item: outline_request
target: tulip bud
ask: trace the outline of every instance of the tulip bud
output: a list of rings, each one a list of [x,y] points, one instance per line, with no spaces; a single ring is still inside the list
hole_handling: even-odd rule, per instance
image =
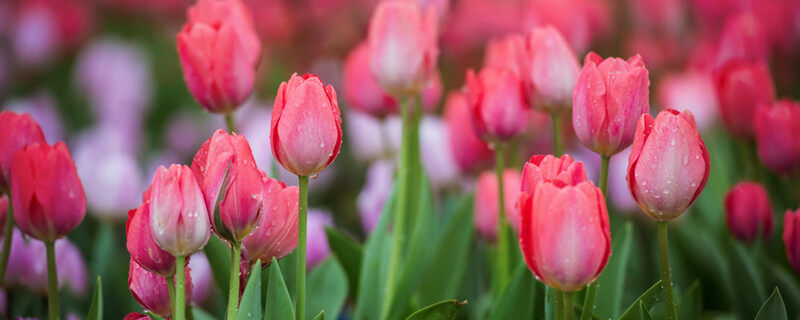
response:
[[[3,129],[3,134],[0,134],[0,190],[9,188],[12,161],[12,157],[16,151],[22,149],[26,146],[35,143],[45,143],[45,138],[41,128],[33,118],[28,113],[19,114],[9,111],[0,112],[0,125]]]
[[[551,287],[562,291],[573,292],[582,289],[585,285],[594,281],[603,270],[611,253],[610,231],[608,214],[604,198],[600,190],[588,180],[574,185],[562,185],[545,182],[536,187],[535,194],[527,199],[521,207],[520,245],[526,264],[538,279]]]
[[[338,155],[342,139],[341,118],[335,90],[331,85],[324,86],[320,78],[311,74],[306,74],[301,77],[293,74],[288,82],[281,83],[274,103],[271,121],[270,135],[273,154],[280,164],[289,171],[300,176],[308,176],[316,174],[325,169]]]
[[[272,258],[281,259],[290,253],[297,246],[299,195],[299,189],[295,186],[287,187],[284,182],[269,178],[266,174],[262,173],[262,177],[264,185],[264,196],[262,200],[263,211],[257,225],[251,234],[243,240],[243,244],[249,258],[253,262],[259,259],[265,263],[271,262]]]
[[[756,108],[761,105],[773,103],[775,94],[771,78],[767,67],[762,63],[752,63],[750,64],[733,64],[721,71],[716,80],[716,90],[719,102],[722,119],[727,131],[738,138],[750,138],[753,134],[753,121]]]
[[[343,72],[344,92],[345,96],[353,109],[367,113],[374,116],[380,117],[397,112],[397,104],[396,100],[385,92],[373,75],[369,65],[370,53],[369,44],[364,41],[355,47],[348,55],[344,63]]]
[[[526,39],[527,57],[523,66],[522,78],[528,92],[532,94],[533,106],[549,113],[565,111],[569,111],[572,101],[572,96],[579,70],[580,70],[577,58],[564,37],[556,28],[550,25],[534,29]]]
[[[694,118],[689,111],[680,112],[670,109],[659,113],[655,120],[648,114],[642,115],[637,126],[636,133],[629,160],[626,179],[632,196],[642,210],[657,221],[669,221],[679,216],[695,201],[707,182],[710,164],[708,152],[695,124]]]
[[[261,43],[255,30],[251,12],[240,0],[200,0],[187,10],[187,20],[177,37],[177,48],[185,80],[189,89],[197,101],[208,111],[214,113],[230,113],[243,103],[252,93],[261,52]]]
[[[137,313],[131,313],[127,315],[126,316],[123,320],[151,320],[151,317],[145,314]]]
[[[202,193],[192,172],[190,167],[172,164],[168,170],[162,166],[158,168],[150,189],[150,223],[152,236],[159,247],[175,256],[187,256],[201,249],[207,242],[210,236],[210,228],[209,217]]]
[[[789,100],[781,100],[772,105],[762,105],[756,109],[754,126],[759,155],[763,163],[774,172],[784,174],[800,172],[800,103]]]
[[[172,313],[172,308],[169,295],[166,278],[149,272],[137,264],[135,260],[131,259],[128,280],[128,286],[134,298],[142,307],[159,316],[166,317]],[[191,302],[192,284],[190,273],[187,266],[185,277],[186,302],[187,306]]]
[[[636,122],[641,115],[649,111],[649,85],[648,72],[643,63],[641,57],[637,55],[630,58],[626,61],[619,58],[608,58],[604,60],[593,52],[586,55],[583,67],[579,73],[573,96],[573,124],[577,137],[589,149],[605,156],[611,156],[631,145],[636,127]]]
[[[52,241],[65,236],[81,223],[85,215],[86,209],[86,199],[77,170],[67,147],[63,142],[59,142],[52,146],[45,143],[36,143],[28,146],[14,154],[12,164],[11,189],[12,201],[14,208],[14,218],[21,231],[30,236],[42,241]]]
[[[475,227],[479,234],[486,239],[492,241],[496,240],[497,236],[499,219],[498,214],[498,183],[496,173],[487,171],[480,175],[476,184],[474,204],[474,221]],[[504,203],[504,215],[505,219],[515,230],[519,230],[519,217],[518,212],[514,205],[516,200],[516,190],[520,190],[521,180],[519,172],[513,169],[506,169],[503,173]]]
[[[494,39],[490,39],[486,45],[483,62],[483,67],[507,69],[513,71],[517,76],[521,77],[525,74],[523,65],[526,58],[526,45],[525,40],[521,35],[513,34],[500,38]]]
[[[310,209],[308,213],[307,230],[307,246],[306,257],[308,268],[311,269],[328,258],[331,252],[328,242],[327,235],[325,231],[325,227],[334,224],[329,211],[315,209]]]
[[[435,9],[429,8],[423,13],[415,2],[411,1],[394,0],[379,2],[369,23],[368,35],[370,59],[370,67],[376,79],[386,91],[395,96],[404,96],[416,93],[433,73],[438,55],[437,35],[437,15]]]
[[[572,185],[576,185],[581,182],[587,181],[587,177],[585,168],[583,162],[572,160],[574,159],[566,154],[558,158],[551,155],[533,155],[530,160],[524,164],[521,181],[521,192],[524,197],[534,196],[536,187],[543,183],[552,183],[558,186]]]
[[[739,182],[728,191],[725,198],[725,216],[730,232],[739,239],[748,242],[754,240],[759,235],[765,239],[768,239],[772,232],[773,222],[773,217],[768,195],[763,186],[755,182]]]
[[[518,76],[508,69],[492,68],[483,68],[478,75],[471,69],[467,71],[466,82],[466,94],[471,110],[473,126],[476,132],[481,139],[488,142],[505,141],[512,139],[524,131],[531,118],[531,110],[526,101],[521,82]]]
[[[493,154],[485,142],[480,139],[475,132],[472,125],[471,112],[467,98],[462,92],[454,91],[449,94],[445,103],[444,112],[443,117],[447,128],[449,144],[453,155],[462,172],[467,172],[486,167],[492,163],[493,159]]]
[[[141,266],[152,273],[163,276],[172,276],[175,272],[175,259],[172,254],[161,249],[156,243],[152,235],[150,217],[151,212],[149,200],[144,202],[136,209],[129,210],[128,219],[126,223],[126,247],[131,257]]]
[[[789,262],[796,272],[800,273],[800,208],[799,208],[793,212],[788,209],[784,215],[783,228],[784,228],[782,237],[786,250],[786,254]]]

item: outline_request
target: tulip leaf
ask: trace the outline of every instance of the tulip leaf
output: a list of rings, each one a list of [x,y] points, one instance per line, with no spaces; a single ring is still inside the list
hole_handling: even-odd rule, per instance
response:
[[[787,308],[787,314],[796,314],[800,311],[796,309],[799,307],[796,303],[790,303],[793,301],[800,301],[800,287],[795,279],[795,275],[784,266],[771,260],[769,263],[769,268],[773,283],[782,289],[782,295],[787,297],[785,301],[788,301]]]
[[[293,304],[282,275],[280,267],[274,258],[269,268],[270,268],[269,284],[268,285],[265,309],[263,313],[265,320],[290,320],[295,318]]]
[[[363,251],[362,245],[354,239],[342,232],[335,229],[326,227],[326,233],[331,250],[341,265],[347,277],[350,292],[353,296],[357,296],[357,291]]]
[[[321,311],[312,319],[315,320],[323,320],[325,319],[324,312],[325,311]]]
[[[347,297],[347,278],[345,272],[338,261],[335,257],[331,257],[324,262],[316,267],[310,274],[308,278],[308,302],[306,306],[306,314],[312,314],[319,313],[321,309],[331,317],[336,320],[342,308]]]
[[[228,292],[228,285],[230,269],[230,251],[224,241],[219,238],[213,233],[204,249],[205,252],[212,270],[212,273],[216,283],[221,292]]]
[[[100,276],[98,276],[95,285],[95,290],[93,295],[91,304],[86,319],[89,320],[103,320],[103,301],[102,280]]]
[[[380,219],[365,243],[359,280],[357,293],[358,293],[354,315],[353,319],[377,319],[380,317],[383,299],[384,287],[386,282],[389,259],[392,248],[392,241],[391,234],[387,233],[388,223],[393,213],[396,191],[396,187],[390,194],[381,213]]]
[[[636,319],[641,320],[651,320],[653,319],[650,313],[649,312],[649,307],[647,307],[643,301],[639,301],[637,310],[635,316],[636,314]]]
[[[291,297],[295,303],[296,294],[297,274],[297,257],[296,250],[293,250],[290,254],[279,260],[278,263],[280,266],[284,282]]]
[[[682,296],[678,308],[678,319],[699,319],[701,314],[702,300],[702,293],[699,281],[696,280]]]
[[[456,300],[447,300],[426,307],[415,312],[405,319],[408,320],[448,320],[455,319],[459,309],[467,302],[461,303]]]
[[[251,270],[249,278],[241,298],[237,319],[261,319],[262,314],[261,309],[261,263],[259,259],[250,269]]]
[[[489,320],[532,319],[534,312],[534,305],[532,302],[542,298],[535,296],[536,291],[534,287],[541,284],[534,279],[531,272],[523,262],[516,269],[511,279],[511,281],[499,295],[492,306],[489,315]]]
[[[783,299],[778,288],[776,287],[773,292],[770,296],[764,303],[756,315],[754,320],[784,320],[788,318]]]
[[[648,310],[652,307],[662,293],[661,281],[660,280],[652,286],[647,290],[638,298],[637,298],[623,314],[619,319],[622,320],[628,320],[637,319],[639,316],[639,308],[643,306]]]
[[[214,320],[218,318],[214,316],[209,313],[208,312],[201,309],[200,308],[192,307],[191,312],[192,317],[196,320]]]
[[[731,281],[735,291],[737,309],[741,318],[752,318],[755,314],[761,304],[767,297],[765,290],[767,287],[764,282],[758,266],[756,257],[745,249],[743,245],[737,241],[730,241],[729,265],[731,269],[731,273],[728,281]]]
[[[617,318],[621,312],[625,281],[627,278],[627,271],[631,254],[633,239],[633,224],[629,220],[624,226],[621,236],[614,237],[612,243],[612,252],[607,265],[597,281],[597,289],[595,299],[595,309],[594,314],[600,315],[603,318]],[[587,319],[585,316],[581,319]]]

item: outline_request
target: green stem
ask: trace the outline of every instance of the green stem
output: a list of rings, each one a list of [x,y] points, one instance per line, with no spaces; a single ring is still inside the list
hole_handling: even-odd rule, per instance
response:
[[[185,320],[185,264],[186,256],[176,256],[176,269],[175,276],[176,280],[175,291],[175,303],[173,306],[174,310],[173,314],[174,314],[176,320]]]
[[[567,320],[573,320],[574,318],[574,292],[563,292],[564,298],[563,306],[564,312],[564,319]]]
[[[166,277],[168,293],[170,301],[170,305],[174,311],[175,305],[176,307],[175,300],[175,279],[174,275],[172,276]]]
[[[599,187],[602,192],[604,196],[606,196],[608,180],[609,168],[610,160],[610,156],[601,155],[601,170],[599,180]]]
[[[48,304],[49,318],[52,320],[56,320],[60,319],[59,302],[58,284],[56,268],[54,241],[45,241],[48,276]]]
[[[552,112],[553,132],[553,139],[555,151],[555,156],[560,157],[563,153],[562,139],[561,130],[561,113],[557,112]]]
[[[225,120],[229,133],[233,133],[237,131],[237,130],[233,114],[233,112],[225,114]]]
[[[562,291],[553,289],[554,299],[554,308],[553,306],[554,314],[554,319],[557,320],[563,320],[564,316],[564,310],[563,306],[564,302],[564,296]]]
[[[299,223],[297,261],[297,269],[296,271],[297,281],[296,316],[296,320],[304,320],[306,296],[306,255],[307,211],[308,186],[309,180],[309,176],[298,176],[299,180],[299,195],[300,199],[299,210]]]
[[[230,268],[229,289],[227,311],[227,319],[236,319],[238,315],[239,303],[240,264],[241,262],[241,243],[235,243],[232,244]]]
[[[0,283],[2,283],[4,279],[5,272],[7,268],[8,264],[10,249],[13,239],[13,228],[14,224],[13,211],[13,205],[12,205],[10,193],[7,192],[8,203],[8,207],[6,217],[6,222],[4,230],[2,249],[0,253]]]
[[[662,284],[662,288],[666,305],[667,320],[677,320],[677,316],[675,306],[673,294],[673,286],[669,262],[668,241],[668,226],[667,222],[658,222],[658,238]]]
[[[508,281],[509,275],[509,247],[507,231],[508,231],[505,214],[504,188],[503,177],[503,172],[505,168],[504,163],[503,144],[496,142],[494,151],[495,157],[495,171],[498,188],[498,218],[497,249],[494,291],[498,296]]]

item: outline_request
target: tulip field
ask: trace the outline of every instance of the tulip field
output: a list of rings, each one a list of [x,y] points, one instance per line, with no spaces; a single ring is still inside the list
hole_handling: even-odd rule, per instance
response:
[[[800,0],[7,0],[0,3],[0,319],[264,320],[569,320],[800,319]]]

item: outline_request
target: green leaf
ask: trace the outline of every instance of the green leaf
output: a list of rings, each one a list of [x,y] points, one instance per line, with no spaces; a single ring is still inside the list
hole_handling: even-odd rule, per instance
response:
[[[450,300],[446,301],[443,301],[429,306],[419,310],[410,315],[406,320],[450,320],[455,318],[459,310],[465,303],[460,303],[455,300]]]
[[[627,278],[627,270],[631,254],[633,239],[633,224],[629,220],[624,226],[621,236],[615,237],[612,242],[612,254],[607,265],[597,281],[597,285],[594,314],[598,315],[604,318],[617,318],[621,312],[625,281]]]
[[[324,314],[324,310],[322,311],[321,311],[316,315],[318,316],[315,316],[313,320],[324,320],[325,318]]]
[[[323,311],[333,319],[337,318],[342,308],[347,297],[347,278],[345,272],[335,257],[331,257],[321,264],[316,267],[310,274],[308,278],[308,302],[306,306],[306,314],[314,314]]]
[[[261,319],[262,315],[261,308],[261,263],[259,259],[251,268],[251,273],[247,282],[246,286],[242,295],[237,318],[241,320],[248,319]]]
[[[755,312],[767,297],[766,286],[764,282],[757,263],[758,260],[738,241],[730,241],[731,250],[729,258],[729,264],[731,271],[729,280],[733,286],[737,298],[736,303],[740,317],[745,319],[753,317]]]
[[[219,238],[213,233],[204,249],[212,270],[213,275],[218,288],[223,292],[228,293],[228,285],[230,270],[231,253],[227,245]]]
[[[637,318],[635,319],[642,320],[651,320],[653,319],[649,312],[649,307],[644,304],[644,302],[640,301],[639,301],[638,305],[638,309],[636,313]]]
[[[91,304],[86,319],[89,320],[103,320],[103,301],[102,280],[100,276],[98,276],[95,285],[95,290],[93,295]]]
[[[488,320],[523,319],[533,319],[534,307],[533,301],[542,298],[535,295],[535,286],[540,285],[533,277],[531,272],[523,262],[516,268],[511,281],[499,295],[492,306]]]
[[[699,281],[695,281],[683,295],[678,306],[678,319],[699,319],[701,314],[702,302],[702,293]]]
[[[753,320],[784,320],[788,318],[785,307],[784,302],[782,298],[778,288],[776,287],[770,297],[766,300],[757,314]]]
[[[274,258],[273,258],[270,268],[270,273],[266,304],[264,312],[264,320],[289,320],[294,319],[294,308],[283,278],[280,267]]]
[[[353,296],[357,296],[358,283],[360,275],[361,261],[363,253],[363,249],[361,244],[351,237],[338,230],[331,228],[326,228],[327,239],[332,252],[337,258],[347,276],[349,286],[349,290]]]
[[[199,308],[193,307],[191,311],[192,315],[194,318],[194,320],[216,320],[217,318],[209,313]]]
[[[633,302],[623,315],[619,318],[622,320],[637,319],[639,316],[639,309],[642,305],[648,310],[650,309],[662,293],[661,281],[660,280],[652,286]]]
[[[358,293],[354,315],[354,319],[379,319],[382,307],[384,288],[386,282],[389,259],[392,250],[391,235],[387,233],[388,222],[392,216],[395,201],[396,187],[389,196],[383,209],[378,223],[365,243],[360,274]]]
[[[283,277],[283,279],[289,293],[293,300],[291,301],[295,302],[296,295],[297,275],[297,251],[293,249],[292,253],[291,253],[278,261]]]

